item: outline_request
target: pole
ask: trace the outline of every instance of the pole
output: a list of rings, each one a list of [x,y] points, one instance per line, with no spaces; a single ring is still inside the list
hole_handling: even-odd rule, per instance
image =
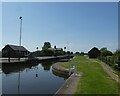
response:
[[[21,46],[21,38],[22,26],[22,17],[20,17],[20,41],[19,45]]]
[[[22,26],[22,17],[18,18],[20,19],[20,39],[19,46],[21,46],[21,38]],[[19,66],[19,70],[18,81],[18,94],[20,94],[20,68]],[[20,49],[19,51],[19,62],[20,60]]]

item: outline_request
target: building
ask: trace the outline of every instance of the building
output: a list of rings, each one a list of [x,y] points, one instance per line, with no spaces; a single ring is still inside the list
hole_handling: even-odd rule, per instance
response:
[[[54,52],[54,56],[63,55],[64,53],[62,48],[56,48],[56,46],[53,47],[55,48],[48,48],[48,50],[50,50]]]
[[[57,48],[55,45],[54,48],[48,48],[48,50],[57,51],[63,51],[63,49],[61,48]]]
[[[2,56],[2,52],[0,50],[0,59]]]
[[[95,47],[91,49],[88,53],[89,58],[95,58],[99,57],[101,52],[100,51],[98,48]]]
[[[61,48],[48,48],[48,50],[57,51],[63,51],[63,49]]]
[[[6,57],[15,58],[23,57],[27,57],[30,52],[25,48],[22,46],[10,45],[6,45],[2,50],[2,57]]]

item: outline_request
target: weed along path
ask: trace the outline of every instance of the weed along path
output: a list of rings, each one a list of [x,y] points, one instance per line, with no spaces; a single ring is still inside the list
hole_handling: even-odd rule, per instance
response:
[[[79,80],[78,85],[77,83],[77,88],[74,94],[119,94],[118,87],[118,82],[117,82],[110,77],[112,76],[109,76],[103,68],[99,63],[99,62],[92,61],[86,57],[84,56],[80,56],[75,58],[71,61],[74,61],[75,62],[77,66],[77,70],[78,72],[82,72],[83,73]],[[69,62],[62,62],[60,65],[66,68],[68,68],[69,64]]]

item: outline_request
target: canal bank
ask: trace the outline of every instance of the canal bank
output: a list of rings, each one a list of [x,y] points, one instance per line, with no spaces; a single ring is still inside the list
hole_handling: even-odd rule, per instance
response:
[[[69,69],[65,68],[61,66],[60,67],[60,62],[58,62],[52,65],[52,70],[61,73],[59,74],[63,74],[68,76],[70,77],[68,78],[62,86],[56,91],[55,96],[62,94],[75,94],[76,89],[80,78],[82,75],[82,73],[79,73],[79,75],[74,75],[73,71],[72,69],[72,74],[69,76]]]
[[[10,63],[8,59],[9,58],[0,58],[0,63],[5,64],[11,64],[24,63],[31,63],[43,61],[48,60],[53,60],[58,59],[56,60],[64,59],[67,60],[72,57],[64,56],[43,56],[45,57],[41,57],[27,58],[20,58],[20,61],[19,58],[10,58]],[[63,60],[63,61],[64,61],[65,60]]]

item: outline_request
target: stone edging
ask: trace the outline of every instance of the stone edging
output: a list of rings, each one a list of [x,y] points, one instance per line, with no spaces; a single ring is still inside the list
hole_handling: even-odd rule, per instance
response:
[[[58,62],[52,65],[52,70],[55,71],[59,72],[60,73],[65,75],[69,75],[69,69],[65,68],[61,66],[60,67],[60,62]],[[73,71],[72,72],[73,74]]]
[[[76,89],[80,78],[81,76],[81,74],[77,75],[79,76],[74,76],[74,74],[72,74],[65,82],[58,90],[55,94],[55,96],[59,94],[59,95],[62,94],[75,94]],[[63,74],[67,75],[65,74],[69,75],[69,70],[59,65],[60,63],[59,62],[52,65],[52,70],[57,71],[58,73],[58,71],[62,74]],[[73,73],[73,72],[72,71],[72,73]]]

